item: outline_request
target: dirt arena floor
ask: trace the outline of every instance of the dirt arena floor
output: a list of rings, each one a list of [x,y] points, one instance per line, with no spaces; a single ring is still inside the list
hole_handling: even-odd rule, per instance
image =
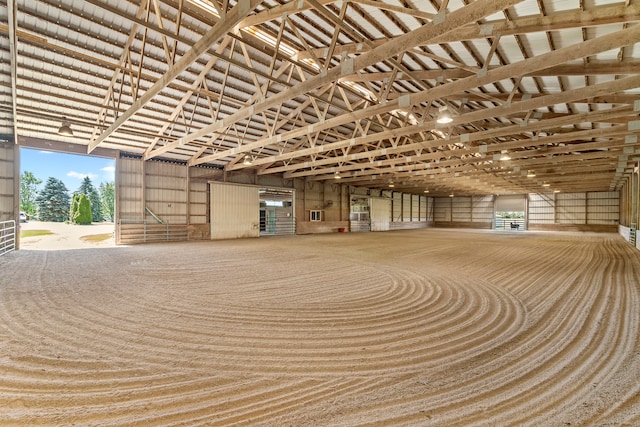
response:
[[[616,234],[492,232],[428,229],[424,230],[361,234],[349,233],[58,251],[22,250],[0,257],[0,426],[590,426],[640,426],[640,253]]]
[[[115,240],[113,236],[115,228],[114,223],[94,223],[90,225],[80,225],[56,222],[29,221],[25,223],[20,223],[20,232],[42,230],[50,232],[50,234],[25,237],[20,240],[20,245],[22,249],[35,250],[60,250],[90,248],[105,247],[115,247]],[[92,236],[104,236],[108,234],[112,235],[107,239],[96,241],[91,239]]]

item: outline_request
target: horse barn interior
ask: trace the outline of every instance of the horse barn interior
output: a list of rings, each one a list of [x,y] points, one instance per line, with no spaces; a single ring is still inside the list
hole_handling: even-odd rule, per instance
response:
[[[494,426],[640,425],[640,254],[635,231],[640,218],[640,0],[0,0],[0,239],[6,248],[0,257],[0,426],[336,425]],[[115,247],[53,251],[19,249],[20,148],[115,158]]]

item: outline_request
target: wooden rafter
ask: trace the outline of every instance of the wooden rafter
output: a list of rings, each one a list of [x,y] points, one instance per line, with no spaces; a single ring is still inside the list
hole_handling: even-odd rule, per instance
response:
[[[130,108],[115,121],[112,125],[96,138],[91,141],[88,146],[88,152],[90,152],[109,136],[131,117],[135,114],[148,102],[161,91],[178,75],[182,72],[190,65],[214,43],[224,36],[228,32],[243,18],[254,9],[261,0],[241,0],[225,16],[225,20],[221,20],[215,25],[182,56],[181,59],[171,66],[167,71],[152,87],[147,90],[143,96],[136,100]]]

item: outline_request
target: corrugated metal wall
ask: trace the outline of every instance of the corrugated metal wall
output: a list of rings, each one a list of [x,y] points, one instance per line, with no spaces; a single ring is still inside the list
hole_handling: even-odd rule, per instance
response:
[[[495,202],[495,212],[526,212],[526,195],[522,194],[523,195],[517,195],[500,195],[496,197]]]
[[[189,204],[188,208],[189,212],[189,224],[208,224],[208,196],[209,198],[208,182],[204,177],[210,176],[211,172],[210,168],[190,167],[189,198]]]
[[[446,197],[433,199],[433,213],[436,226],[472,228],[490,228],[493,222],[494,208],[494,195],[488,195],[486,196],[478,196]]]
[[[119,158],[117,167],[118,199],[117,207],[119,214],[119,220],[126,223],[140,222],[145,220],[151,224],[157,221],[146,211],[147,207],[166,224],[188,224],[187,212],[188,200],[188,190],[191,186],[187,175],[189,171],[185,164],[160,161],[144,161],[139,158],[123,156]],[[195,209],[200,218],[206,220],[206,211],[202,211],[202,202],[206,210],[206,182],[194,184],[200,190],[195,197],[201,205],[196,205]],[[205,193],[203,201],[203,189]]]
[[[615,224],[618,222],[620,214],[620,201],[618,192],[591,192],[587,194],[587,224]]]
[[[411,221],[412,219],[411,207],[412,207],[411,203],[411,199],[412,195],[410,194],[402,193],[402,221],[407,222]]]
[[[429,221],[430,214],[431,212],[429,206],[430,208],[430,201],[431,199],[427,197],[420,197],[419,201],[420,211],[420,220],[425,221]]]
[[[434,219],[436,223],[451,222],[452,202],[452,198],[435,198],[434,203]]]
[[[586,193],[561,193],[556,195],[556,222],[560,224],[586,224]]]
[[[472,196],[472,208],[471,213],[473,222],[492,222],[494,218],[494,195],[489,195],[485,196]]]
[[[321,182],[307,181],[303,179],[296,179],[292,181],[281,181],[277,187],[289,189],[291,184],[295,190],[295,220],[296,232],[300,234],[338,232],[339,228],[349,229],[350,193],[351,189],[346,185],[335,182]],[[310,211],[321,211],[322,221],[310,221]]]
[[[556,224],[575,225],[579,224],[590,225],[617,225],[620,215],[620,197],[618,192],[589,192],[586,193],[529,194],[529,206],[528,219],[530,224]]]
[[[401,221],[403,220],[402,197],[402,193],[398,192],[392,192],[392,221]]]
[[[246,186],[210,182],[211,198],[211,239],[227,239],[251,237],[259,237],[260,232],[259,227],[260,220],[259,215],[260,210],[259,199],[259,191],[258,187]]]
[[[421,220],[420,215],[420,196],[418,195],[411,195],[411,220],[414,221],[419,221]]]
[[[554,194],[536,194],[532,193],[528,195],[528,220],[530,224],[553,224],[555,220],[555,201]]]
[[[451,220],[454,222],[472,222],[472,201],[471,197],[455,197],[451,199]]]
[[[324,220],[328,222],[336,222],[341,221],[344,216],[341,207],[344,204],[342,200],[342,189],[340,184],[329,182],[325,182],[323,190],[324,196],[324,205],[325,209],[324,214]]]
[[[187,179],[188,170],[187,165],[181,164],[152,161],[146,161],[146,206],[167,224],[187,224]],[[148,216],[147,221],[152,219]]]
[[[133,158],[121,157],[116,159],[117,167],[116,169],[117,173],[116,181],[117,185],[116,193],[117,199],[116,208],[118,211],[118,219],[124,222],[139,222],[143,221],[145,216],[144,209],[144,163],[141,159]]]
[[[0,221],[17,220],[19,206],[17,202],[17,196],[18,186],[19,174],[16,162],[20,148],[12,142],[0,142]]]

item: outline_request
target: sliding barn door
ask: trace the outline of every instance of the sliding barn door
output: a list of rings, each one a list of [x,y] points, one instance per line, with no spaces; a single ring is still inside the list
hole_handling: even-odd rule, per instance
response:
[[[260,233],[260,216],[259,189],[256,187],[210,182],[211,192],[211,239],[227,239],[251,237],[259,237]]]

